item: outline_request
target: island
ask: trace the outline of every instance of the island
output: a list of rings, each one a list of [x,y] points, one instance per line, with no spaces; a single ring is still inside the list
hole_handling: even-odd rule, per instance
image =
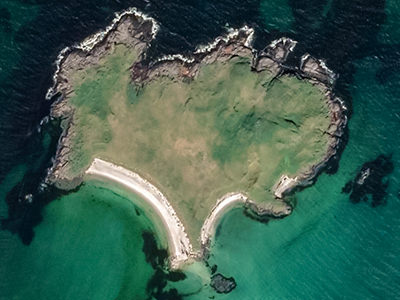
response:
[[[49,170],[47,181],[64,190],[72,190],[86,180],[94,178],[115,184],[141,196],[161,219],[167,233],[171,268],[178,268],[188,261],[205,257],[218,221],[227,209],[237,206],[246,207],[257,218],[285,217],[291,213],[292,205],[287,197],[298,189],[312,184],[323,169],[336,156],[346,124],[346,105],[331,91],[336,76],[321,61],[305,53],[296,68],[286,66],[285,62],[297,43],[289,38],[282,38],[274,41],[261,50],[252,48],[254,30],[246,26],[236,30],[231,30],[208,45],[198,47],[192,54],[167,56],[154,60],[148,58],[147,51],[156,38],[159,27],[156,21],[133,8],[117,15],[110,26],[79,44],[65,49],[59,55],[53,86],[46,95],[54,101],[50,116],[60,119],[63,131],[53,165]]]

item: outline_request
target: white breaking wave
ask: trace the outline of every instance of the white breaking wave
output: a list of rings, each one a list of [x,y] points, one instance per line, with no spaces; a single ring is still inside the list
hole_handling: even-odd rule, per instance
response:
[[[191,63],[195,62],[195,59],[183,56],[182,54],[175,54],[171,55],[166,55],[159,58],[154,62],[156,63],[164,61],[172,61],[179,60],[186,63]]]
[[[305,61],[311,57],[317,61],[319,66],[327,73],[332,80],[333,80],[337,77],[336,73],[332,71],[328,66],[327,68],[326,62],[322,59],[317,59],[311,56],[310,54],[306,53],[301,57],[300,68],[302,69],[303,66]]]
[[[247,48],[252,48],[252,45],[254,37],[254,29],[249,27],[246,25],[241,28],[237,29],[229,28],[228,30],[228,34],[222,36],[218,36],[214,41],[206,45],[200,46],[196,48],[194,54],[206,54],[211,52],[216,49],[220,42],[222,41],[226,43],[233,39],[237,38],[240,32],[244,32],[248,35],[244,44]],[[171,55],[166,55],[159,58],[154,62],[157,63],[165,61],[170,61],[179,60],[186,63],[194,63],[195,59],[190,57],[186,57],[181,54],[175,54]]]
[[[47,100],[51,99],[54,95],[58,77],[60,70],[61,64],[69,52],[75,49],[81,50],[87,53],[91,51],[96,45],[104,40],[111,31],[115,29],[116,26],[121,20],[124,16],[133,15],[137,17],[141,18],[145,21],[150,20],[152,23],[152,29],[151,34],[153,39],[155,38],[159,30],[159,26],[155,19],[139,11],[134,7],[133,7],[118,13],[115,13],[115,16],[110,25],[103,30],[96,33],[88,37],[78,44],[68,47],[66,47],[60,51],[55,62],[56,70],[53,76],[53,85],[48,90],[45,97]]]
[[[275,48],[277,44],[281,43],[286,44],[288,41],[291,44],[288,50],[292,52],[296,46],[298,42],[292,39],[286,37],[282,37],[280,38],[275,40],[270,43],[267,47],[274,48]]]
[[[196,54],[203,53],[208,53],[215,49],[221,41],[225,42],[226,43],[235,38],[237,38],[240,33],[243,32],[247,34],[247,38],[244,44],[247,47],[251,48],[254,37],[254,29],[249,27],[246,25],[238,29],[229,28],[228,30],[228,34],[221,36],[217,37],[214,41],[206,45],[201,46],[197,47],[197,48],[194,53]]]

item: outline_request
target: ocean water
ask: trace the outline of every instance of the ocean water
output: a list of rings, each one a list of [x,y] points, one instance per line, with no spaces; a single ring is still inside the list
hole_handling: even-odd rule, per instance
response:
[[[399,185],[399,157],[396,151],[400,146],[397,138],[400,111],[395,94],[398,80],[394,78],[384,87],[379,88],[376,83],[376,71],[379,66],[378,58],[367,58],[356,63],[355,85],[360,88],[352,90],[354,114],[350,122],[350,139],[341,159],[339,171],[333,175],[323,174],[315,185],[297,194],[297,206],[292,215],[285,219],[262,224],[247,219],[239,209],[229,213],[221,220],[209,263],[218,265],[218,271],[236,279],[238,286],[230,295],[219,298],[236,299],[400,299],[399,283],[400,279],[398,250],[400,246],[400,222],[398,216],[400,212]],[[385,205],[374,207],[369,203],[363,202],[355,204],[350,202],[348,195],[342,193],[341,189],[349,179],[353,178],[363,162],[373,160],[381,153],[393,154],[394,171],[387,179],[389,183]],[[193,298],[200,299],[211,293],[209,291]]]
[[[111,1],[29,1],[15,0],[0,2],[0,215],[4,221],[0,237],[0,299],[189,299],[349,299],[400,299],[400,220],[400,199],[399,195],[400,159],[398,134],[400,130],[399,25],[400,4],[393,0],[368,0],[346,1],[342,0],[302,1],[289,0],[237,1]],[[238,287],[227,295],[217,294],[203,284],[202,266],[195,264],[186,270],[186,279],[177,281],[160,269],[164,252],[157,247],[163,244],[163,238],[151,215],[135,207],[124,193],[89,184],[72,194],[63,195],[58,191],[39,192],[38,187],[57,141],[57,124],[51,123],[38,128],[40,121],[48,112],[48,104],[43,97],[50,83],[53,69],[52,64],[59,50],[105,26],[112,18],[112,13],[134,5],[158,19],[162,27],[158,41],[152,47],[152,56],[188,51],[197,45],[206,43],[225,30],[226,26],[240,26],[246,23],[256,28],[257,38],[255,45],[260,47],[277,37],[286,35],[300,42],[289,62],[294,63],[305,51],[323,59],[339,75],[335,90],[347,103],[351,111],[348,140],[336,173],[321,175],[315,185],[297,194],[297,204],[292,216],[264,224],[246,218],[240,209],[232,210],[221,220],[208,263],[217,265],[218,272],[235,278]],[[382,154],[391,156],[394,169],[384,180],[388,185],[379,190],[385,200],[384,204],[372,207],[370,199],[353,204],[341,188],[358,173],[364,163],[375,159]],[[33,203],[23,200],[28,193],[33,193]],[[7,200],[12,208],[8,213]]]
[[[2,266],[1,299],[140,299],[145,297],[147,281],[153,276],[154,270],[146,261],[145,255],[142,250],[144,243],[142,236],[143,231],[153,231],[153,226],[147,217],[129,200],[109,190],[92,183],[88,183],[77,192],[53,201],[48,205],[43,213],[43,221],[35,230],[35,237],[29,246],[23,245],[19,239],[9,238],[1,243],[2,255]],[[136,275],[139,269],[140,276]]]

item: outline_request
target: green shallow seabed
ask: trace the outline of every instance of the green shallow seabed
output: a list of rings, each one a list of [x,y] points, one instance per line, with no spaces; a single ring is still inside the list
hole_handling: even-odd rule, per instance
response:
[[[227,276],[233,276],[238,284],[237,288],[228,295],[218,295],[209,289],[187,299],[205,299],[212,295],[217,299],[400,299],[399,283],[400,279],[400,260],[397,253],[400,248],[400,199],[399,195],[400,157],[396,151],[400,146],[400,142],[398,138],[400,114],[397,96],[400,92],[399,75],[392,76],[385,86],[377,84],[375,75],[380,65],[379,61],[375,56],[358,61],[354,87],[352,91],[354,115],[350,121],[351,138],[340,161],[340,168],[337,174],[331,176],[322,174],[315,185],[297,194],[297,205],[292,215],[282,220],[272,221],[267,224],[257,223],[245,217],[240,209],[233,210],[225,215],[217,230],[217,236],[212,247],[209,263],[218,265],[218,271]],[[395,170],[389,177],[387,204],[374,208],[368,203],[353,204],[349,200],[348,195],[340,193],[342,188],[348,180],[354,178],[363,162],[374,160],[381,153],[392,154]]]
[[[210,259],[211,264],[216,263],[220,272],[227,276],[234,276],[239,286],[229,295],[219,295],[205,287],[201,292],[184,299],[293,299],[399,299],[400,261],[398,254],[400,247],[400,202],[399,198],[400,158],[397,152],[399,148],[400,114],[398,99],[400,92],[399,75],[392,75],[383,86],[377,83],[375,73],[380,64],[378,57],[371,57],[357,62],[357,71],[352,91],[354,111],[350,124],[350,140],[340,162],[339,172],[332,176],[322,175],[315,185],[297,194],[298,203],[291,217],[265,224],[255,222],[243,216],[241,210],[230,211],[221,221]],[[47,206],[43,223],[36,228],[36,235],[32,244],[28,247],[22,245],[17,237],[1,230],[0,259],[0,299],[114,299],[121,291],[119,299],[132,299],[136,292],[144,295],[144,290],[151,273],[150,267],[145,263],[142,249],[141,230],[151,227],[144,216],[137,217],[131,203],[111,192],[91,186],[87,186],[78,193],[65,197]],[[373,208],[368,203],[350,204],[348,197],[340,192],[343,185],[355,176],[359,167],[366,161],[375,159],[381,153],[392,153],[396,171],[389,177],[390,181],[387,205]],[[396,16],[400,10],[394,0],[387,1],[390,12],[384,32],[380,36],[383,42],[392,43],[397,42],[391,31],[399,28]],[[198,292],[200,279],[189,273],[189,279],[173,285],[186,294]],[[1,200],[5,195],[5,190],[19,181],[26,168],[20,165],[3,183],[0,192]],[[3,200],[0,207],[2,216],[7,215]],[[98,200],[91,202],[90,197],[94,193]],[[269,10],[264,10],[267,24]],[[105,205],[112,205],[114,209],[105,209]],[[390,33],[393,40],[388,40]]]
[[[142,299],[146,297],[146,286],[154,271],[146,261],[142,250],[143,244],[142,231],[153,231],[154,227],[144,213],[129,200],[103,187],[98,187],[100,183],[90,182],[80,188],[79,192],[72,193],[53,202],[46,207],[43,214],[43,221],[35,230],[35,236],[32,243],[28,246],[24,246],[16,236],[1,239],[7,241],[8,245],[1,245],[0,249],[3,262],[1,268],[0,299]],[[135,200],[135,195],[130,195]]]

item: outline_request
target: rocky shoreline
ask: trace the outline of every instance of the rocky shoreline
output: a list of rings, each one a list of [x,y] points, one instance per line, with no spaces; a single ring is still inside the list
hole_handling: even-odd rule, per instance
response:
[[[74,110],[68,103],[68,99],[74,92],[72,85],[69,79],[74,72],[88,67],[97,65],[101,59],[109,53],[116,44],[123,44],[130,48],[134,47],[143,57],[147,48],[156,35],[158,26],[154,20],[138,12],[134,9],[116,15],[113,24],[108,27],[105,31],[95,34],[97,38],[97,43],[93,45],[93,38],[89,38],[78,45],[66,48],[62,50],[56,62],[56,72],[54,76],[54,85],[49,90],[47,95],[55,100],[51,108],[50,116],[61,120],[62,133],[59,140],[58,146],[52,167],[47,172],[46,182],[52,184],[61,189],[68,190],[72,189],[79,185],[83,179],[83,173],[73,177],[66,176],[65,170],[68,164],[68,156],[71,150],[70,146],[70,141],[75,134],[72,129],[74,125]]]
[[[331,117],[329,128],[324,134],[329,135],[330,139],[327,153],[320,162],[314,165],[294,178],[282,175],[281,179],[274,187],[276,198],[282,199],[298,190],[313,184],[320,173],[331,163],[337,160],[347,123],[347,108],[342,100],[334,94],[333,89],[336,78],[335,73],[328,68],[323,61],[315,58],[308,54],[303,55],[298,67],[291,67],[284,64],[298,42],[284,37],[274,41],[261,51],[254,50],[249,43],[254,33],[250,28],[246,27],[238,30],[228,39],[219,38],[202,51],[195,51],[191,57],[184,57],[180,55],[166,57],[150,64],[139,62],[132,67],[132,80],[138,84],[144,84],[160,76],[169,76],[173,78],[183,78],[191,80],[195,77],[201,64],[208,64],[217,61],[226,61],[236,56],[252,56],[252,70],[258,72],[266,70],[272,71],[275,75],[274,80],[284,75],[289,74],[308,81],[317,86],[324,92]],[[283,209],[277,209],[273,207],[263,207],[252,202],[248,202],[245,206],[256,214],[258,218],[281,218],[288,215],[292,212],[292,208],[289,204]]]
[[[212,43],[198,49],[191,55],[187,57],[179,54],[165,57],[153,62],[146,61],[146,51],[155,37],[158,26],[154,20],[133,9],[118,15],[113,23],[104,32],[96,34],[96,39],[90,38],[79,45],[62,51],[57,62],[57,69],[54,79],[54,85],[48,92],[49,97],[56,98],[51,110],[51,117],[60,119],[63,132],[60,138],[57,151],[53,165],[48,171],[47,182],[66,190],[72,189],[81,183],[83,179],[83,174],[69,178],[65,171],[68,164],[68,156],[71,150],[69,146],[70,140],[73,136],[74,112],[67,100],[74,91],[68,79],[74,71],[96,65],[102,57],[108,54],[115,45],[122,44],[140,51],[141,60],[131,67],[132,81],[139,85],[144,85],[148,82],[160,76],[166,76],[188,80],[193,80],[202,64],[208,64],[218,61],[226,61],[237,56],[246,56],[252,59],[252,71],[261,72],[267,69],[275,75],[271,82],[283,75],[288,74],[306,80],[319,87],[325,94],[331,121],[328,129],[324,134],[329,135],[329,146],[327,152],[320,162],[312,166],[294,178],[290,178],[284,175],[274,188],[276,198],[281,200],[284,205],[280,208],[264,206],[253,203],[246,206],[260,219],[274,217],[280,218],[290,214],[292,210],[291,205],[285,201],[286,197],[297,190],[313,184],[319,174],[338,158],[347,122],[346,107],[343,101],[334,95],[333,89],[335,81],[335,74],[325,66],[324,62],[316,59],[307,54],[303,56],[297,67],[285,65],[286,60],[296,45],[296,42],[288,38],[282,38],[274,41],[261,51],[252,48],[251,43],[255,32],[247,26],[237,30],[233,30],[223,37],[219,37]]]

